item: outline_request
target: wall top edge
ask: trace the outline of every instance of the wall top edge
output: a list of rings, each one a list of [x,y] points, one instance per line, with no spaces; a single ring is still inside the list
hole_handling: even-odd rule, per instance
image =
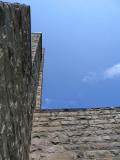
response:
[[[40,32],[32,32],[31,35],[31,37],[40,37],[38,38],[42,37],[42,33]]]
[[[24,3],[20,4],[22,3],[14,2],[9,2],[5,1],[4,3],[4,1],[0,1],[0,4],[4,4],[13,5],[22,6],[26,6],[30,7],[30,6]]]
[[[33,32],[30,34],[42,34],[42,32]]]
[[[109,110],[120,110],[120,106],[116,107],[111,107],[97,108],[77,108],[63,109],[40,109],[38,108],[33,111],[36,112],[70,112],[73,111],[71,112],[82,111],[97,111],[102,110],[100,111]]]

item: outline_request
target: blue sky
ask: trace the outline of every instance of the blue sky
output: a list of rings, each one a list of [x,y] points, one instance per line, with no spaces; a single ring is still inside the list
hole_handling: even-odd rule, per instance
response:
[[[45,59],[44,70],[43,77],[44,75],[42,98],[42,108],[74,108],[78,107],[82,108],[87,107],[95,107],[118,106],[120,105],[119,91],[120,85],[119,80],[120,82],[120,19],[119,21],[120,13],[120,0],[34,0],[36,1],[28,0],[18,0],[17,2],[30,4],[32,13],[32,32],[43,32],[43,47],[45,47]],[[13,0],[8,1],[13,2]]]

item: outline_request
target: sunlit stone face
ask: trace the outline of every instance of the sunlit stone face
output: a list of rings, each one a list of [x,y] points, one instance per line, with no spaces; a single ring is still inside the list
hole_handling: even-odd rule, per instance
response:
[[[47,159],[46,158],[42,160],[74,160],[73,159],[73,157],[71,153],[69,152],[64,152],[66,153],[62,152],[64,153],[53,153],[48,155]]]

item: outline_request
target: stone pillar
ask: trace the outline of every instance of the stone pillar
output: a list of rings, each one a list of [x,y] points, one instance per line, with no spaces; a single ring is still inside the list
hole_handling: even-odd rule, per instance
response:
[[[43,65],[44,49],[42,49],[42,33],[32,33],[32,58],[33,74],[33,82],[34,98],[33,96],[34,100],[34,109],[36,110],[40,110],[41,100],[42,84],[42,79]]]
[[[33,105],[32,98],[32,88],[31,90],[32,82],[32,70],[31,47],[31,37],[30,14],[30,7],[25,5],[14,4],[4,3],[0,2],[0,160],[28,160],[28,157],[31,131],[32,105]]]

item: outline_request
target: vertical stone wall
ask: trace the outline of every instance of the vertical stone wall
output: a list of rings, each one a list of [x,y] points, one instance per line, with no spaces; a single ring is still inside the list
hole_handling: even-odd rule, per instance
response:
[[[32,33],[31,37],[32,39],[31,38],[32,42],[32,60],[33,72],[32,70],[33,74],[33,91],[34,95],[33,93],[34,108],[36,108],[36,107],[40,109],[40,99],[41,87],[40,89],[41,85],[40,82],[43,80],[41,79],[42,73],[42,64],[43,56],[42,52],[43,54],[42,43],[42,34],[40,33]]]
[[[31,160],[120,160],[120,108],[115,108],[113,109],[107,108],[103,109],[78,109],[58,110],[54,110],[38,111],[34,112],[32,131],[31,157]]]
[[[0,160],[29,160],[29,146],[31,138],[31,131],[32,111],[34,106],[36,90],[36,82],[38,78],[38,74],[40,66],[41,55],[42,45],[39,46],[38,43],[41,44],[41,35],[37,35],[38,37],[36,42],[36,46],[32,45],[32,50],[33,54],[31,56],[31,35],[30,12],[30,7],[25,5],[13,4],[0,2]],[[32,36],[33,39],[33,33]]]
[[[39,78],[37,85],[37,87],[36,100],[35,111],[38,110],[38,111],[41,110],[42,96],[42,86],[43,76],[43,72],[44,58],[45,49],[43,47],[42,50],[42,57],[40,66],[39,75],[38,79]]]

